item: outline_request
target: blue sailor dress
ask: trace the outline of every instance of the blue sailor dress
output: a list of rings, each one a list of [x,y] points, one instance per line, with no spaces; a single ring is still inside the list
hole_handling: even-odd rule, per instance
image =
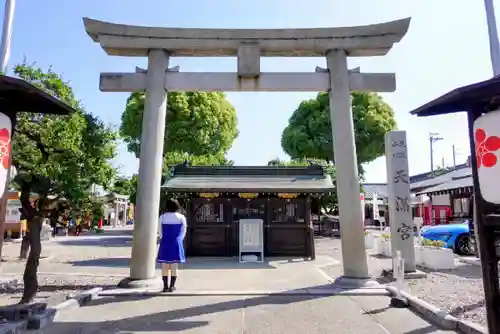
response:
[[[185,258],[184,246],[183,242],[187,229],[187,224],[185,216],[177,212],[164,213],[160,218],[160,223],[161,239],[157,258],[157,262],[162,263],[185,263]]]

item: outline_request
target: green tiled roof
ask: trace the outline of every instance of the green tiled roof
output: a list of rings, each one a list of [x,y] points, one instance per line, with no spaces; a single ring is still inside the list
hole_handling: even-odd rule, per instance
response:
[[[243,166],[214,166],[192,167],[184,165],[174,166],[173,176],[162,186],[172,192],[266,192],[270,193],[275,192],[305,192],[309,193],[330,192],[335,190],[330,176],[326,174],[323,168],[319,166],[302,167],[254,166],[245,167]]]

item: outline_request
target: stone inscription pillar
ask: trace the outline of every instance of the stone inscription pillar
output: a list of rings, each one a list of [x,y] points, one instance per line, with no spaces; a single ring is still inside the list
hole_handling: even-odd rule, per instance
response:
[[[130,271],[129,286],[161,286],[161,282],[156,280],[156,257],[158,220],[160,199],[160,191],[162,171],[167,102],[167,93],[165,89],[165,75],[168,68],[169,58],[168,53],[164,50],[150,50],[148,60],[145,107],[143,117],[140,154],[139,177],[139,185],[137,198],[136,217],[133,234],[132,257]]]
[[[342,244],[344,278],[365,279],[369,278],[364,238],[364,227],[362,213],[360,209],[360,190],[352,113],[351,106],[347,56],[344,50],[332,50],[327,53],[327,65],[330,75],[330,81],[331,89],[329,93],[330,115],[332,126],[333,147],[335,155],[336,177],[336,185],[338,193],[340,228]]]
[[[390,131],[385,137],[386,162],[387,166],[388,198],[390,222],[391,240],[391,247],[394,258],[397,250],[401,251],[401,256],[404,261],[405,272],[412,272],[416,271],[414,240],[414,226],[411,209],[411,202],[407,148],[406,131]]]

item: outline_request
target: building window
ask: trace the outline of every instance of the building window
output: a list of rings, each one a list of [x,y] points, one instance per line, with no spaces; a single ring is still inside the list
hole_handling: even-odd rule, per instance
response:
[[[232,218],[234,222],[238,221],[241,219],[260,219],[265,220],[266,213],[265,210],[265,204],[262,202],[256,202],[252,200],[242,200],[234,203],[232,210]]]
[[[203,203],[195,206],[194,219],[195,222],[224,222],[223,212],[224,212],[223,208],[223,204],[217,203]]]
[[[412,206],[412,215],[413,219],[414,217],[418,217],[418,207],[416,206]]]
[[[471,212],[470,213],[470,208],[471,202],[470,198],[454,198],[453,201],[453,216],[458,217],[469,217]]]
[[[305,207],[300,203],[286,202],[282,201],[278,201],[273,203],[271,213],[271,219],[273,223],[279,222],[288,223],[305,222]]]

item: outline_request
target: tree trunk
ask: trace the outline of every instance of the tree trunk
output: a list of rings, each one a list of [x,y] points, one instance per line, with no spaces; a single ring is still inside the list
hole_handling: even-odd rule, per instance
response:
[[[37,272],[42,249],[40,237],[42,224],[42,217],[38,216],[28,220],[28,230],[29,228],[28,238],[30,247],[30,251],[27,260],[23,277],[24,285],[24,289],[22,298],[20,304],[30,303],[36,295],[38,288]]]
[[[23,260],[27,259],[29,250],[30,248],[30,233],[28,230],[25,235],[22,239],[20,253],[19,257],[22,261]]]

